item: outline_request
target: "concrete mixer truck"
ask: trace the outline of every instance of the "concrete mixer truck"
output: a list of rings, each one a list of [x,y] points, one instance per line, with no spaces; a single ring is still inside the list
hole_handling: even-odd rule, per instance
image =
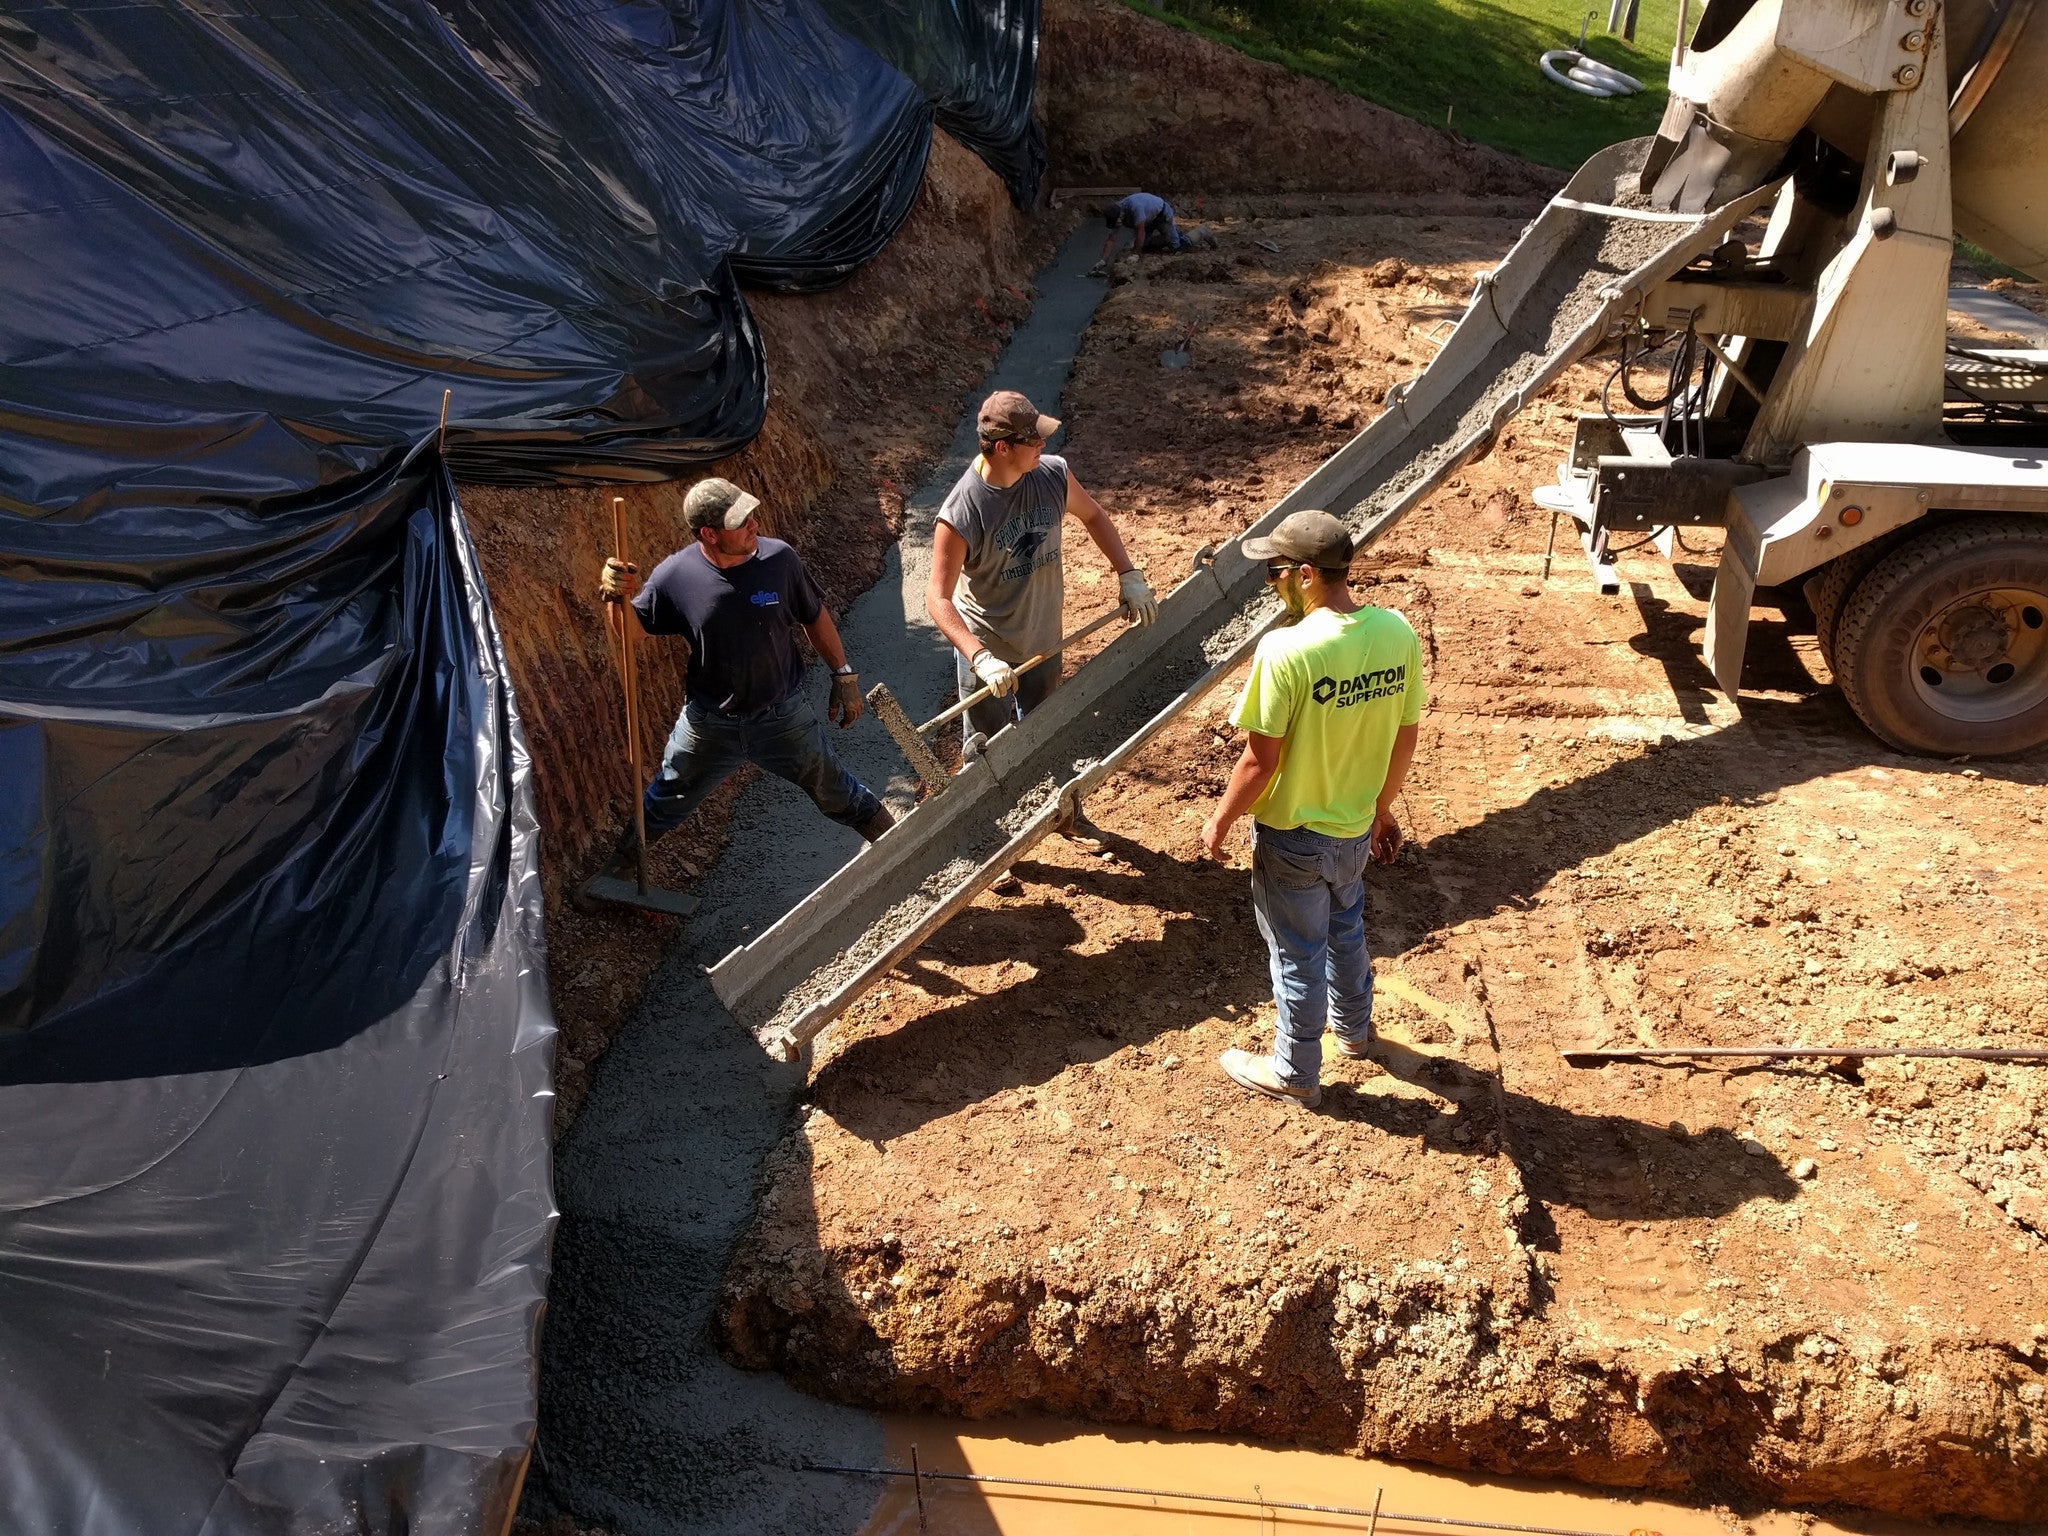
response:
[[[2011,267],[2048,278],[2048,2],[2019,0],[1707,0],[1688,39],[1682,11],[1666,114],[1632,181],[1618,182],[1614,202],[1678,222],[1773,187],[1748,224],[1633,296],[1602,410],[1582,416],[1557,484],[1537,490],[1538,504],[1576,519],[1594,572],[1611,591],[1618,549],[1701,525],[1725,529],[1705,639],[1706,661],[1725,690],[1738,690],[1752,601],[1759,588],[1803,587],[1823,654],[1853,711],[1886,743],[1917,754],[2008,754],[2048,743],[2048,351],[1953,344],[1947,324],[1952,237],[1959,232]]]

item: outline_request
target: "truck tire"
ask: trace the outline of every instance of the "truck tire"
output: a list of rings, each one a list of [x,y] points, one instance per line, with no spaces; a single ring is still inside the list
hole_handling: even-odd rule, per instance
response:
[[[1839,621],[1854,587],[1899,541],[1896,537],[1879,540],[1834,559],[1807,578],[1801,589],[1813,614],[1818,647],[1832,675],[1840,675],[1834,647]]]
[[[2010,754],[2048,743],[2048,517],[1966,517],[1929,526],[1896,546],[1854,584],[1835,624],[1833,669],[1854,713],[1879,737],[1902,751],[1941,756]]]

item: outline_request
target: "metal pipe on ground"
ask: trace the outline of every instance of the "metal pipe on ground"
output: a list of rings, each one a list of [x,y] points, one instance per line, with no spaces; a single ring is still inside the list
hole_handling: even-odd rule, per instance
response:
[[[1177,1490],[1025,1478],[915,1468],[867,1467],[805,1462],[801,1470],[828,1474],[916,1479],[920,1483],[944,1480],[979,1486],[1012,1487],[1108,1495],[1141,1499],[1167,1499],[1364,1519],[1458,1529],[1519,1533],[1523,1536],[1606,1536],[1594,1531],[1381,1510],[1378,1496],[1371,1508],[1343,1506]],[[1637,1531],[1630,1536],[1656,1536],[1653,1532]]]
[[[1692,1046],[1567,1050],[1561,1053],[1568,1066],[1593,1067],[1618,1062],[1648,1062],[1677,1059],[1706,1058],[1858,1060],[1895,1057],[1968,1060],[2014,1063],[2048,1063],[2048,1049],[1858,1046],[1761,1045],[1724,1047]]]

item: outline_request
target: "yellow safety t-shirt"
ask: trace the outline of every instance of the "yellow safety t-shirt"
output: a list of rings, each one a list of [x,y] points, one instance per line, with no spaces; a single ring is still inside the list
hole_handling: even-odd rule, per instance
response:
[[[1370,829],[1398,730],[1419,721],[1426,699],[1419,638],[1404,617],[1390,610],[1366,606],[1348,615],[1318,608],[1293,626],[1270,633],[1260,641],[1233,722],[1252,733],[1285,739],[1279,767],[1251,811],[1256,821],[1275,829],[1305,828],[1336,838],[1357,837]]]

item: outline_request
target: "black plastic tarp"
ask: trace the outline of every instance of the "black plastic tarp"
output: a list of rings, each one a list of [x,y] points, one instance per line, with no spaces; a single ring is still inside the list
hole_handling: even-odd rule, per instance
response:
[[[938,123],[982,157],[1003,178],[1018,206],[1028,208],[1036,204],[1048,161],[1044,133],[1033,112],[1041,0],[820,0],[822,7],[838,25],[913,80],[936,109]]]
[[[892,9],[872,38],[808,0],[593,4],[564,0],[354,0],[304,6],[213,0],[79,0],[0,13],[0,860],[0,1531],[101,1533],[489,1532],[507,1519],[532,1438],[534,1344],[546,1271],[551,1046],[528,769],[500,648],[453,484],[671,477],[742,446],[761,424],[767,371],[739,281],[803,290],[836,282],[883,245],[914,201],[935,112],[996,162],[1028,142],[1031,53],[1018,16],[984,27],[940,0]]]
[[[665,477],[738,449],[761,427],[766,364],[737,280],[801,292],[838,282],[885,245],[915,201],[935,109],[915,85],[807,3],[574,3],[570,0],[370,0],[304,7],[84,0],[63,6],[17,7],[0,35],[0,84],[33,175],[52,160],[72,201],[116,229],[118,243],[101,254],[131,284],[159,250],[200,276],[192,291],[129,293],[119,305],[63,307],[116,331],[52,336],[36,370],[61,399],[81,383],[64,368],[81,351],[86,389],[109,341],[167,384],[201,383],[212,401],[333,422],[374,441],[414,434],[451,392],[450,458],[460,479],[518,482]],[[1027,128],[1035,31],[966,29],[936,0],[928,24],[897,11],[871,29],[931,77],[947,114],[967,122],[977,83],[1001,92],[978,143],[1014,181],[1019,90]]]
[[[498,1530],[515,1498],[532,1424],[533,1360],[549,1224],[550,1017],[540,965],[536,827],[503,660],[443,462],[433,454],[371,456],[272,442],[269,470],[229,449],[212,466],[240,476],[241,506],[165,499],[143,464],[49,519],[8,518],[0,722],[7,998],[0,1053],[0,1530],[89,1536],[197,1532]],[[12,465],[19,438],[0,430],[0,461]]]

